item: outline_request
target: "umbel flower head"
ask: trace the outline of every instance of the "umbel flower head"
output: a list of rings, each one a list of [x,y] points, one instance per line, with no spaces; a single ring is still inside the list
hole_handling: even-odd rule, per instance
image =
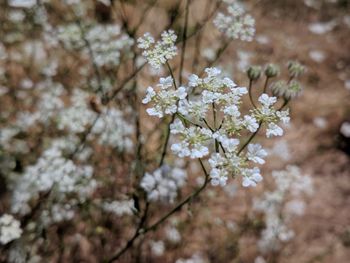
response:
[[[218,13],[218,14],[214,20],[214,24],[218,29],[219,31],[224,33],[228,37],[232,39],[239,39],[243,41],[252,41],[255,33],[255,21],[253,17],[245,12],[244,6],[236,1],[230,0],[223,0],[227,5],[227,14],[222,13]]]
[[[230,176],[241,176],[243,187],[255,187],[262,179],[260,169],[255,166],[264,164],[267,153],[259,143],[248,144],[247,148],[243,147],[240,138],[244,134],[255,133],[262,124],[266,126],[266,137],[283,136],[283,129],[278,125],[280,121],[286,125],[289,121],[289,110],[281,111],[274,108],[277,98],[262,94],[259,98],[260,106],[251,110],[249,114],[241,114],[242,97],[249,92],[245,87],[239,87],[230,78],[223,76],[220,70],[216,68],[208,68],[204,70],[206,75],[202,78],[194,74],[189,76],[188,86],[177,89],[173,88],[173,80],[169,77],[160,79],[159,90],[148,88],[143,103],[153,103],[154,107],[147,109],[149,115],[161,118],[165,115],[176,115],[175,121],[170,126],[170,133],[176,137],[176,141],[171,146],[171,151],[181,158],[188,157],[195,159],[210,156],[209,161],[211,169],[209,176],[212,186],[224,186]],[[214,113],[217,121],[212,121]]]
[[[173,78],[169,76],[165,78],[160,78],[158,86],[158,90],[154,90],[152,87],[148,87],[146,97],[141,102],[145,104],[152,102],[156,105],[152,108],[148,108],[147,113],[152,116],[156,116],[161,118],[165,115],[170,115],[176,113],[178,108],[177,103],[180,99],[185,99],[187,95],[185,87],[180,87],[177,89],[173,88]]]
[[[141,37],[137,40],[139,49],[144,50],[142,54],[147,60],[148,62],[154,69],[159,70],[161,66],[171,59],[177,55],[177,48],[175,44],[177,37],[173,30],[164,31],[161,35],[161,40],[156,42],[150,33],[145,33],[143,37]]]

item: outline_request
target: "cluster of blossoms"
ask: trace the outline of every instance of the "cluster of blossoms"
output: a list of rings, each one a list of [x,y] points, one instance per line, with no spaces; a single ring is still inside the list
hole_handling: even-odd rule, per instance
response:
[[[164,202],[168,202],[173,203],[176,197],[177,197],[177,193],[178,189],[182,187],[185,183],[187,175],[185,170],[178,168],[172,168],[167,165],[163,165],[152,173],[146,173],[142,179],[140,185],[144,190],[147,194],[148,200],[154,202],[159,201]]]
[[[85,131],[92,123],[96,117],[96,113],[89,108],[87,103],[89,96],[89,94],[79,89],[74,89],[71,99],[72,105],[63,109],[59,112],[58,121],[58,128],[62,130],[66,130],[72,133],[81,133]]]
[[[289,111],[276,110],[273,105],[277,102],[277,98],[262,94],[259,98],[260,106],[250,111],[250,115],[242,115],[240,108],[242,96],[248,93],[247,88],[237,86],[232,80],[222,75],[220,70],[216,68],[205,68],[206,77],[202,78],[194,74],[190,75],[187,87],[174,87],[173,80],[169,77],[160,79],[160,90],[157,91],[149,87],[143,103],[154,103],[153,108],[146,109],[149,115],[161,118],[166,115],[176,114],[177,118],[170,126],[170,132],[180,138],[180,142],[172,144],[171,150],[180,157],[201,158],[209,155],[216,144],[215,152],[211,154],[209,161],[211,168],[210,176],[212,185],[218,185],[225,186],[229,175],[242,175],[243,179],[242,185],[246,187],[254,186],[263,179],[258,168],[250,164],[264,164],[267,153],[260,144],[249,144],[246,150],[242,153],[244,149],[239,138],[244,133],[256,133],[261,125],[267,125],[266,136],[270,137],[283,135],[283,129],[277,125],[280,121],[286,125],[289,121]],[[210,126],[208,122],[214,119],[214,123]]]
[[[293,238],[294,234],[293,230],[288,227],[288,225],[295,216],[300,216],[303,214],[305,207],[305,203],[302,199],[303,196],[312,194],[313,190],[311,177],[302,175],[299,168],[295,166],[288,166],[286,170],[280,171],[274,171],[272,174],[276,187],[273,191],[264,192],[263,197],[254,201],[254,209],[257,211],[262,212],[265,218],[266,226],[261,235],[261,237],[258,243],[261,252],[266,253],[270,251],[275,251],[279,249],[282,242],[286,242]]]
[[[63,201],[68,196],[75,196],[76,202],[84,202],[95,190],[97,186],[97,182],[93,178],[93,168],[87,165],[79,166],[72,162],[71,160],[64,157],[64,150],[60,143],[53,143],[52,147],[44,151],[42,155],[35,164],[27,167],[23,175],[19,176],[12,184],[13,191],[11,211],[15,213],[18,213],[23,215],[29,213],[31,210],[30,202],[34,199],[38,198],[40,193],[44,193],[49,191],[52,200]]]
[[[143,50],[144,50],[142,54],[147,60],[150,65],[155,69],[160,69],[161,66],[171,59],[177,55],[177,48],[175,45],[177,37],[173,30],[164,31],[161,35],[161,41],[154,42],[155,40],[150,33],[145,33],[143,37],[138,39],[138,47]]]
[[[62,130],[65,129],[72,133],[81,133],[90,127],[92,127],[89,137],[90,141],[97,137],[97,142],[103,145],[114,147],[120,150],[131,150],[133,145],[132,141],[130,137],[133,133],[134,127],[125,120],[122,112],[114,108],[109,109],[107,108],[102,108],[100,114],[97,113],[90,108],[88,104],[89,94],[79,89],[74,89],[71,101],[72,105],[61,110],[58,114],[58,128]]]
[[[177,105],[178,100],[186,98],[187,95],[185,87],[180,87],[176,90],[172,89],[173,85],[173,80],[170,76],[165,78],[160,78],[159,84],[157,86],[159,90],[157,92],[151,87],[147,87],[147,93],[146,97],[142,101],[142,103],[146,104],[150,102],[154,102],[155,107],[147,109],[147,113],[152,116],[156,116],[160,118],[165,117],[163,116],[176,113],[178,108]]]
[[[108,109],[104,108],[102,112],[101,116],[98,118],[91,131],[91,137],[98,137],[97,141],[102,145],[111,146],[121,151],[123,150],[128,151],[132,151],[133,143],[130,137],[134,131],[134,127],[125,120],[122,112],[114,108]]]
[[[235,0],[223,0],[227,5],[227,14],[222,13],[218,13],[214,21],[215,26],[228,37],[232,39],[240,39],[243,41],[252,41],[255,33],[255,20],[251,15],[247,14],[243,5]]]
[[[134,42],[131,38],[126,35],[121,33],[120,27],[117,25],[97,25],[93,26],[84,32],[82,30],[77,24],[71,24],[59,28],[58,39],[63,42],[64,46],[69,50],[79,50],[83,49],[87,52],[89,51],[83,48],[90,48],[93,55],[93,59],[97,66],[102,67],[102,66],[111,67],[116,66],[120,64],[121,56],[128,53]],[[85,46],[89,44],[89,47]]]
[[[135,209],[133,200],[117,201],[116,200],[111,202],[106,201],[101,205],[103,210],[107,212],[115,214],[117,216],[132,215]]]
[[[0,218],[0,242],[3,246],[4,245],[16,239],[20,238],[21,234],[22,234],[22,230],[20,227],[20,222],[15,219],[12,215],[8,214],[3,214]]]

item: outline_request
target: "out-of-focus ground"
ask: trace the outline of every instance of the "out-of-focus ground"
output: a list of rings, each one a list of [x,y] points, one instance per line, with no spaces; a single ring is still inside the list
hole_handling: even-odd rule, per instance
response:
[[[270,157],[264,170],[266,184],[270,181],[269,175],[272,170],[284,169],[287,164],[298,165],[304,174],[309,174],[314,179],[314,195],[310,198],[304,215],[296,219],[293,225],[296,237],[284,246],[276,262],[289,263],[345,263],[350,261],[350,157],[338,148],[340,126],[345,119],[350,120],[350,1],[274,0],[251,0],[246,2],[257,22],[257,36],[254,42],[248,44],[234,41],[223,56],[215,65],[233,73],[234,80],[241,85],[248,85],[243,69],[250,64],[277,63],[284,69],[288,61],[292,59],[300,60],[308,69],[303,77],[304,90],[300,98],[292,102],[292,121],[283,138],[263,141],[270,150]],[[240,223],[248,202],[258,194],[262,187],[246,190],[235,181],[236,188],[232,187],[225,191],[218,188],[209,187],[199,199],[198,205],[186,207],[188,210],[179,215],[185,221],[178,227],[183,238],[180,244],[166,251],[164,255],[158,258],[144,258],[141,262],[174,262],[174,259],[189,257],[195,253],[201,254],[212,262],[254,262],[256,254],[256,240],[253,233],[247,233],[239,240],[229,229]],[[99,262],[99,251],[94,251],[94,241],[82,238],[78,251],[80,262]],[[202,43],[204,53],[207,46],[217,48],[223,38],[222,34],[213,30],[213,34],[205,34]],[[150,30],[149,26],[156,31],[164,18],[158,8],[150,13],[146,30]],[[191,8],[190,18],[200,16],[206,6],[206,1],[196,1]],[[117,236],[118,242],[115,241],[115,233],[111,233],[111,250],[115,250],[126,237]],[[162,238],[162,231],[149,235],[152,239]],[[170,5],[172,1],[160,1],[159,6]],[[144,86],[152,85],[149,79],[142,79]],[[196,44],[194,37],[188,44],[191,53],[191,46]],[[66,237],[66,244],[74,243],[73,238]],[[154,122],[144,123],[152,127]],[[211,32],[210,25],[206,32]],[[84,228],[83,221],[80,229]],[[67,256],[63,259],[70,260]]]

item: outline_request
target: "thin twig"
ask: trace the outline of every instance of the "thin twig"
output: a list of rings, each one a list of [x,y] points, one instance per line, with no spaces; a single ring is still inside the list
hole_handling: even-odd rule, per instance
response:
[[[182,201],[179,203],[172,209],[149,227],[141,228],[140,229],[141,222],[139,225],[133,236],[129,240],[124,247],[109,259],[106,262],[110,263],[119,259],[127,250],[131,248],[138,237],[156,229],[156,228],[164,222],[172,215],[176,212],[180,210],[183,206],[191,201],[203,191],[206,187],[209,181],[209,175],[201,159],[198,159],[205,175],[205,180],[202,186],[200,187],[195,191],[189,195]]]
[[[181,58],[180,62],[179,77],[179,84],[181,87],[182,83],[182,76],[184,63],[185,57],[186,48],[187,38],[188,18],[189,14],[189,10],[190,0],[187,0],[186,2],[185,15],[185,19],[183,33],[182,40],[183,38],[182,47]]]

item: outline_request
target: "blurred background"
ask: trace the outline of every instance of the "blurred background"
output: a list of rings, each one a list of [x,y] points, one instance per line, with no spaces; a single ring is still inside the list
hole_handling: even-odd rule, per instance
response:
[[[136,0],[110,1],[2,0],[0,7],[0,215],[11,214],[20,222],[23,232],[18,240],[1,245],[0,262],[106,262],[133,234],[138,221],[138,211],[144,209],[144,204],[129,189],[137,189],[140,175],[136,163],[144,157],[144,170],[150,170],[159,156],[160,143],[163,139],[164,123],[147,115],[141,101],[148,86],[155,86],[163,72],[155,72],[148,66],[140,67],[135,82],[128,79],[144,61],[137,55],[136,39],[149,31],[156,37],[166,28],[171,27],[182,40],[186,1],[140,1]],[[190,0],[188,34],[198,31],[187,42],[184,70],[184,79],[191,73],[197,73],[208,64],[219,67],[241,86],[248,86],[246,71],[249,65],[279,64],[283,72],[290,60],[297,60],[307,68],[301,79],[303,90],[299,98],[291,102],[291,124],[286,128],[284,137],[261,141],[270,154],[263,169],[264,183],[253,189],[244,188],[234,179],[224,188],[209,187],[197,198],[184,207],[162,226],[140,238],[117,262],[230,262],[347,263],[350,258],[350,0],[243,0],[246,10],[256,19],[256,34],[253,42],[231,41],[221,56],[216,55],[227,38],[214,27],[212,21],[216,13],[225,10],[224,4],[218,5],[220,1]],[[288,165],[297,168],[292,173],[309,176],[312,180],[313,192],[305,196],[297,216],[287,222],[294,235],[284,242],[283,237],[273,249],[260,249],[259,241],[266,226],[265,219],[267,215],[253,209],[256,200],[264,200],[264,192],[272,192],[276,187],[272,172],[287,169]],[[65,159],[72,159],[78,168],[72,168],[75,175],[92,166],[91,178],[74,186],[86,194],[82,202],[74,191],[63,197],[52,194],[54,186],[40,190],[28,199],[29,211],[14,209],[15,192],[28,193],[33,185],[23,183],[23,176],[33,176],[27,169],[41,175],[41,167],[31,168],[53,143],[59,146]],[[106,31],[103,26],[118,24],[120,33],[111,36],[111,41],[118,39],[117,53],[101,60],[101,64],[91,63],[89,37],[78,37],[92,25],[100,25],[93,34],[97,35]],[[180,165],[187,173],[188,182],[178,195],[181,200],[198,184],[199,166],[170,157],[167,162]],[[174,205],[161,203],[150,207],[150,223]],[[90,127],[101,112],[112,119],[99,130]],[[77,109],[74,116],[65,120],[65,114],[53,119],[57,111],[71,105]],[[79,26],[68,33],[72,46],[68,47],[64,34],[71,23]],[[52,174],[58,168],[52,166],[46,172]],[[58,153],[51,152],[43,160],[49,159]],[[56,200],[61,205],[52,212]],[[132,209],[127,205],[126,200],[132,200]],[[77,123],[86,119],[81,128]],[[292,200],[289,194],[283,202]],[[173,62],[176,73],[179,66]],[[263,85],[263,79],[256,86]]]

